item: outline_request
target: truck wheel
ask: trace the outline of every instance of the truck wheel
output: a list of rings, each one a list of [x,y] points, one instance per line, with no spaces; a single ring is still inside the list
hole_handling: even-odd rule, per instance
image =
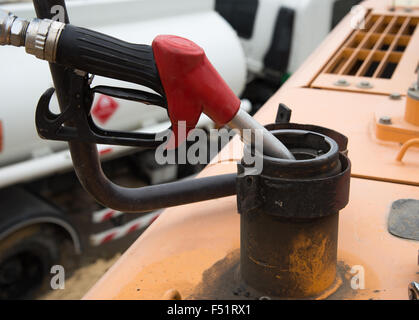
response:
[[[59,261],[59,249],[54,234],[53,229],[40,226],[32,226],[19,231],[9,236],[0,242],[0,299],[15,299],[28,298],[38,289],[39,289],[50,270],[51,266],[55,264]]]

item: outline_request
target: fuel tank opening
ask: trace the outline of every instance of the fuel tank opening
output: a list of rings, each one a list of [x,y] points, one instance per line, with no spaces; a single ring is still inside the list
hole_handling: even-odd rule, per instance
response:
[[[243,282],[262,296],[268,296],[272,298],[313,298],[321,296],[336,284],[337,270],[338,212],[348,204],[350,173],[350,163],[343,151],[346,150],[346,138],[338,133],[324,128],[291,124],[277,124],[267,126],[274,136],[280,139],[294,155],[297,160],[288,160],[263,156],[263,169],[260,175],[245,176],[246,163],[242,162],[238,166],[237,191],[237,202],[240,215],[240,277]],[[339,143],[330,137],[335,136]],[[325,132],[334,133],[326,136]],[[251,152],[248,147],[244,152]]]

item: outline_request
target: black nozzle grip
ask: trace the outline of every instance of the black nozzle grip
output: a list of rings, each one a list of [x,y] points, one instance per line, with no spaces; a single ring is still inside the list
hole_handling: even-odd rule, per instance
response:
[[[155,62],[152,47],[148,45],[136,44],[129,43],[101,33],[67,24],[62,32],[58,42],[56,56],[56,63],[93,74],[130,82],[142,85],[152,89],[164,97],[164,92]]]

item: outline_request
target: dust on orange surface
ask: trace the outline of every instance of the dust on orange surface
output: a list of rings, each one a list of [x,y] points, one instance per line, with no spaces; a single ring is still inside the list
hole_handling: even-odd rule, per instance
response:
[[[122,258],[110,270],[118,270],[115,274],[108,272],[88,293],[84,298],[110,299],[120,297],[127,299],[130,295],[135,300],[141,291],[141,298],[149,299],[148,294],[162,298],[166,288],[179,290],[171,283],[175,281],[179,285],[179,278],[181,283],[188,284],[196,283],[197,278],[188,276],[188,273],[195,274],[207,269],[209,261],[213,262],[224,257],[227,252],[238,247],[239,219],[239,214],[227,214],[236,211],[235,197],[228,197],[212,201],[208,201],[167,209],[144,233],[135,243],[141,242],[140,246],[145,248],[137,251],[136,244],[132,245],[123,256],[128,259]],[[152,280],[159,289],[154,291],[147,289],[137,291],[136,285],[142,280],[146,283]],[[184,271],[173,267],[174,263],[178,266],[186,261],[194,266],[188,268],[188,272],[180,274]],[[166,277],[161,273],[162,269],[171,274],[173,276],[168,283]],[[155,270],[148,267],[155,263],[161,265]],[[181,296],[185,295],[185,290],[180,290]],[[156,285],[161,281],[166,284]],[[196,261],[203,258],[202,262]]]
[[[289,266],[286,272],[292,273],[297,280],[298,288],[305,293],[309,297],[317,296],[326,290],[332,285],[336,278],[336,264],[327,264],[331,259],[325,259],[325,254],[329,252],[330,240],[328,236],[319,231],[317,234],[311,234],[315,239],[312,241],[306,237],[301,236],[297,238],[293,244],[293,249],[290,253],[289,258]]]
[[[175,290],[179,292],[183,299],[191,295],[196,287],[202,281],[202,273],[213,265],[214,262],[224,258],[224,252],[219,250],[203,248],[184,252],[170,256],[162,260],[147,266],[140,272],[115,296],[115,299],[163,299],[166,291]]]
[[[147,299],[162,298],[167,289],[177,289],[184,298],[195,290],[205,271],[239,247],[239,218],[233,196],[169,209],[141,236],[84,298],[89,299]],[[409,198],[419,198],[419,191],[417,187],[355,178],[351,180],[351,193],[349,205],[340,214],[338,252],[338,260],[355,269],[352,277],[361,270],[365,285],[340,298],[349,299],[357,298],[380,299],[384,298],[407,299],[407,284],[411,281],[419,281],[417,272],[418,246],[417,242],[394,237],[387,230],[387,216],[392,202],[398,199]],[[147,284],[141,288],[141,283]]]

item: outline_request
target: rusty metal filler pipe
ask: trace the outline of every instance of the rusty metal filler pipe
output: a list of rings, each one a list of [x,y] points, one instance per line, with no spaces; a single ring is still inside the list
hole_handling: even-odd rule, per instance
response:
[[[253,296],[268,296],[274,298],[313,298],[321,295],[337,282],[337,248],[339,211],[348,204],[350,173],[350,162],[343,152],[346,148],[346,137],[325,128],[288,124],[276,124],[267,127],[291,150],[297,160],[286,160],[263,156],[263,170],[260,176],[243,176],[246,167],[244,163],[238,165],[237,201],[241,224],[240,274],[243,282],[256,292]]]

